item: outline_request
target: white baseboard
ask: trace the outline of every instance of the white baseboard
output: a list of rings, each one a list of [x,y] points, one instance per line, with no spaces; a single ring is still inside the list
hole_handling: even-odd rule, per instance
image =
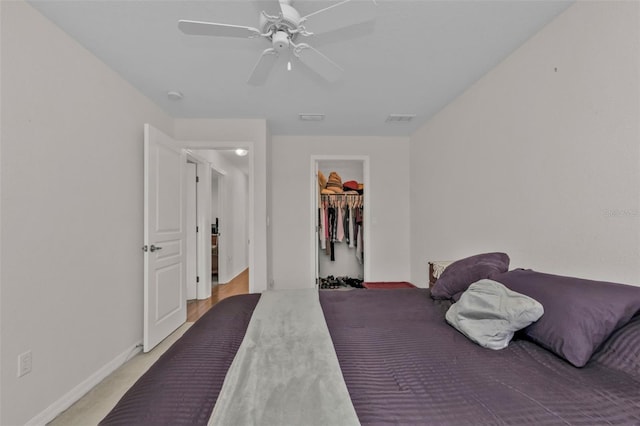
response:
[[[24,426],[41,426],[45,425],[71,406],[105,378],[142,350],[142,340],[127,349],[113,359],[66,394],[56,401],[43,411],[27,422]]]
[[[247,265],[240,268],[239,269],[239,270],[231,274],[231,278],[226,282],[231,282],[232,280],[236,278],[244,272],[249,266]]]

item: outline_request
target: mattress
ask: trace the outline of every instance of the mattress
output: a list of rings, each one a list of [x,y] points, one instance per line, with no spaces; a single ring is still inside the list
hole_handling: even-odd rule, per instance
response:
[[[446,323],[444,316],[450,302],[432,300],[427,289],[320,291],[320,301],[347,388],[360,423],[364,425],[391,424],[451,425],[546,424],[640,424],[640,368],[637,363],[640,350],[640,320],[636,320],[617,332],[584,368],[578,368],[530,341],[516,338],[504,350],[494,351],[478,346]],[[100,424],[106,425],[194,425],[207,423],[228,369],[239,346],[260,295],[233,296],[219,303],[192,326],[140,379],[124,396]]]

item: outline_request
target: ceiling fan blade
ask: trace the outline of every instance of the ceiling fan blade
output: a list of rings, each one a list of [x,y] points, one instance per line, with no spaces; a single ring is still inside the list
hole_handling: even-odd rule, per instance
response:
[[[249,84],[258,86],[264,84],[269,74],[275,63],[278,58],[278,52],[273,48],[269,48],[264,50],[254,68],[248,80]]]
[[[242,26],[197,21],[183,20],[178,20],[178,28],[184,33],[188,35],[218,36],[223,37],[235,37],[248,38],[260,35],[260,31],[255,28]]]
[[[254,0],[250,2],[254,5],[257,12],[264,12],[271,16],[276,16],[281,15],[282,11],[279,0]]]
[[[376,5],[375,0],[344,0],[331,6],[312,13],[301,18],[301,21],[307,30],[315,34],[327,32],[373,20],[376,14]]]
[[[342,76],[343,69],[320,52],[307,44],[301,43],[296,46],[293,53],[298,57],[300,61],[317,74],[329,82],[335,82]]]

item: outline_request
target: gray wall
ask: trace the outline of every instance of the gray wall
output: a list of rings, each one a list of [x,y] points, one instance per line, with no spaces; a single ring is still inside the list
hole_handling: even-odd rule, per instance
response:
[[[170,134],[173,121],[95,57],[24,2],[3,1],[1,29],[2,141],[1,176],[1,330],[1,425],[23,424],[33,418],[73,389],[100,373],[101,369],[118,357],[125,357],[142,338],[143,287],[142,223],[143,219],[143,123],[147,122]],[[33,369],[30,374],[17,379],[17,356],[27,350],[32,350]]]
[[[410,272],[409,255],[409,138],[375,137],[339,137],[273,136],[272,164],[273,186],[272,223],[273,271],[276,288],[308,288],[314,285],[311,278],[314,268],[311,250],[311,234],[314,224],[311,218],[312,199],[311,184],[312,172],[311,155],[369,155],[370,167],[369,197],[366,202],[371,216],[370,233],[367,237],[371,245],[371,252],[364,255],[371,269],[371,275],[368,279],[374,281],[385,281],[408,280]]]
[[[413,282],[427,283],[427,261],[456,259],[484,251],[504,250],[512,257],[512,266],[640,285],[640,46],[640,2],[577,2],[414,134],[411,139],[411,261]]]

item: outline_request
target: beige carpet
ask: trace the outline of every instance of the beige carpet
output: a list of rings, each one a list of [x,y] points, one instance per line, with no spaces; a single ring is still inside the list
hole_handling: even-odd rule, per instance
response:
[[[73,405],[54,419],[49,425],[54,426],[86,426],[97,425],[108,413],[125,393],[135,382],[193,323],[185,323],[150,352],[146,353],[139,353],[107,377]]]

